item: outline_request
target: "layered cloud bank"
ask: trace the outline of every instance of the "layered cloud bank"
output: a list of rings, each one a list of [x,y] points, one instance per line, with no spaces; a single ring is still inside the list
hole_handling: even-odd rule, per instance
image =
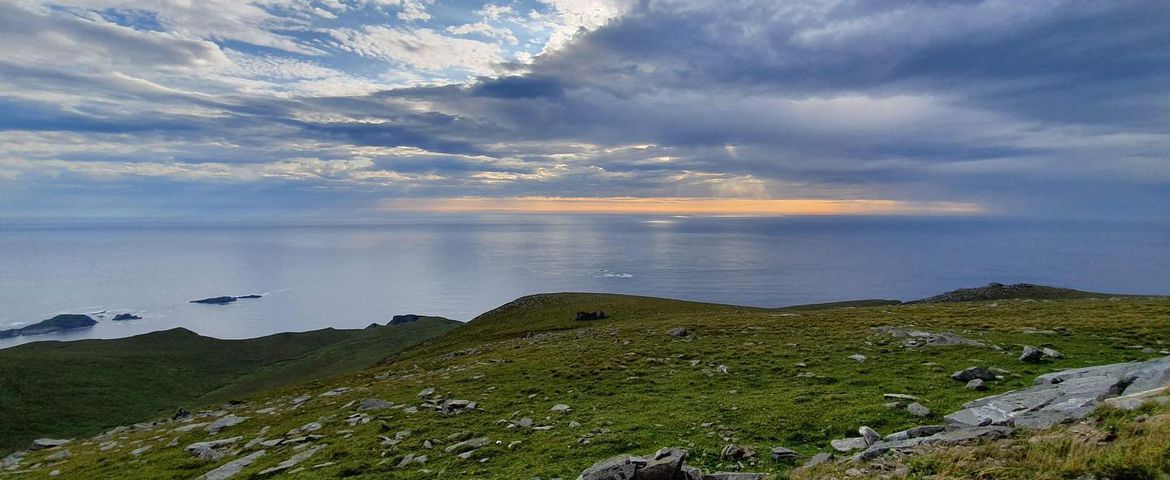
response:
[[[383,216],[387,211],[529,211],[745,214],[972,214],[1163,219],[1170,193],[1170,50],[1165,47],[1170,4],[1135,0],[941,1],[856,1],[540,0],[507,2],[400,0],[230,0],[193,2],[161,0],[19,0],[0,4],[0,210],[1,218],[87,216],[178,216],[251,211],[271,215]]]

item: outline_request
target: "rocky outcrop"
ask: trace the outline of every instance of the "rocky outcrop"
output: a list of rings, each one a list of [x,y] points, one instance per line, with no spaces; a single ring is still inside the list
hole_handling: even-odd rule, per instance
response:
[[[766,475],[757,473],[737,473],[721,472],[706,474],[697,468],[684,463],[688,451],[678,448],[665,448],[648,457],[642,457],[626,455],[615,456],[598,462],[580,474],[577,480],[764,480],[768,478]]]
[[[1007,285],[999,283],[991,283],[983,287],[959,289],[948,292],[929,298],[908,302],[908,304],[927,303],[941,303],[964,302],[1017,299],[1065,299],[1107,297],[1112,295],[1024,283]]]
[[[1012,426],[1034,428],[1045,428],[1083,418],[1106,399],[1151,390],[1165,386],[1170,379],[1170,356],[1142,362],[1133,362],[1075,369],[1038,376],[1035,386],[980,399],[965,404],[962,409],[945,417],[949,424],[975,427],[990,426]]]
[[[403,315],[394,315],[391,320],[386,326],[392,326],[405,324],[417,322],[424,317],[414,314],[405,314]]]
[[[604,311],[597,311],[591,312],[579,311],[576,315],[576,321],[591,321],[604,319],[608,318]]]
[[[986,347],[985,343],[970,339],[948,332],[935,333],[898,327],[885,326],[881,327],[875,327],[873,330],[878,333],[894,337],[903,339],[903,345],[909,347],[938,346],[961,346]]]
[[[121,313],[123,314],[118,314],[113,317],[111,321],[119,321],[138,320],[143,318],[141,316],[129,313]]]

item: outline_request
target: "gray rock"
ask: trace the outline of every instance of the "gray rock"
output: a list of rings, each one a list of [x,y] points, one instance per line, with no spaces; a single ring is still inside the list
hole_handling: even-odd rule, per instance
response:
[[[881,440],[881,435],[873,429],[867,426],[859,427],[858,431],[866,443],[867,445],[871,445]]]
[[[322,424],[318,422],[311,422],[296,428],[290,430],[285,436],[296,436],[305,433],[313,432],[322,428]]]
[[[565,404],[556,404],[551,409],[552,412],[563,413],[567,413],[572,411],[571,407]]]
[[[186,452],[205,460],[217,460],[222,458],[226,455],[220,449],[227,446],[232,445],[239,441],[243,437],[233,437],[231,438],[194,443],[185,447]]]
[[[972,426],[1000,425],[1036,428],[1046,428],[1084,417],[1092,411],[1098,403],[1107,398],[1118,396],[1132,382],[1132,378],[1121,378],[1106,376],[1093,377],[1078,377],[1055,384],[1040,385],[980,399],[963,405],[963,409],[946,416],[948,424]]]
[[[680,468],[680,473],[679,480],[703,480],[704,474],[700,469],[685,464]]]
[[[668,335],[678,337],[686,337],[690,334],[686,328],[679,327],[675,327],[668,331]]]
[[[1055,349],[1049,348],[1042,348],[1041,350],[1042,354],[1046,357],[1057,359],[1063,358],[1063,354]]]
[[[206,427],[205,430],[211,434],[215,434],[226,428],[240,424],[248,420],[250,417],[240,417],[232,415],[228,415],[218,419]]]
[[[323,393],[319,396],[325,397],[329,397],[338,396],[347,392],[352,389],[348,387],[339,387]]]
[[[803,464],[801,468],[811,468],[831,461],[833,457],[831,453],[821,452],[816,454]]]
[[[61,450],[44,458],[44,460],[50,462],[67,459],[73,455],[67,450]]]
[[[480,437],[478,438],[474,438],[457,443],[449,446],[444,449],[446,453],[458,453],[483,447],[489,444],[489,439],[485,437]]]
[[[265,450],[258,451],[225,464],[200,476],[197,480],[225,480],[234,476],[266,454]]]
[[[1019,358],[1020,362],[1031,363],[1038,363],[1042,360],[1044,356],[1042,351],[1035,347],[1025,345],[1023,351]]]
[[[422,390],[417,394],[416,393],[416,397],[423,398],[429,397],[435,394],[435,390],[433,387],[429,387]]]
[[[770,452],[772,460],[777,461],[786,461],[795,459],[799,457],[799,454],[792,450],[784,447],[773,447]]]
[[[989,389],[984,380],[977,378],[971,380],[967,383],[965,387],[967,390],[978,391],[984,391]]]
[[[721,451],[721,458],[725,460],[744,460],[752,458],[755,456],[755,452],[750,448],[733,444],[729,444]]]
[[[951,375],[952,379],[965,382],[975,379],[980,379],[986,381],[996,380],[996,374],[985,367],[971,367],[966,369],[956,372]]]
[[[885,393],[882,397],[888,400],[896,400],[915,401],[919,400],[919,397],[913,395],[901,394]]]
[[[395,404],[393,402],[374,398],[368,398],[360,401],[359,406],[359,410],[365,411],[376,410],[380,410],[393,408]]]
[[[866,449],[868,445],[865,438],[859,437],[855,437],[853,438],[837,439],[830,441],[832,448],[840,452],[850,452],[856,450]]]
[[[646,460],[638,457],[634,457],[627,455],[620,455],[600,461],[584,471],[579,475],[578,480],[633,480],[638,467],[647,464]]]
[[[636,476],[637,480],[676,480],[680,473],[683,462],[687,454],[685,450],[674,448],[666,448],[660,450],[643,466],[637,469]]]
[[[73,440],[65,439],[59,439],[41,438],[33,441],[30,450],[40,450],[44,449],[55,448],[69,444]]]
[[[264,470],[260,472],[260,475],[266,475],[290,469],[309,458],[324,447],[319,445],[310,448],[280,463],[273,467]]]
[[[1139,392],[1105,400],[1105,403],[1115,408],[1126,410],[1134,410],[1146,404],[1151,404],[1164,405],[1170,402],[1170,397],[1165,396],[1167,393],[1167,386],[1161,388]]]
[[[865,362],[867,359],[867,357],[863,355],[859,354],[855,354],[847,357],[848,358],[854,360],[858,362]]]
[[[1008,436],[1012,433],[1012,429],[1008,427],[990,426],[992,427],[972,427],[943,431],[927,436],[917,436],[891,441],[884,441],[876,443],[854,457],[855,460],[864,461],[872,460],[892,451],[903,451],[925,445],[937,445],[950,446],[967,444],[977,441],[992,440]]]
[[[915,402],[908,405],[905,409],[911,414],[920,417],[925,417],[931,414],[930,409],[920,404],[920,403]]]

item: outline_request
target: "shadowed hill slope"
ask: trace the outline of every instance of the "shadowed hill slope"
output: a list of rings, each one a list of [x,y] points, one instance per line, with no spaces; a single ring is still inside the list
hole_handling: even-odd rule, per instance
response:
[[[156,415],[173,413],[178,407],[197,407],[271,389],[276,389],[361,370],[416,342],[437,336],[461,324],[452,320],[431,318],[404,325],[356,330],[327,329],[300,333],[286,333],[248,340],[222,340],[201,336],[181,328],[121,339],[62,342],[38,342],[0,350],[0,426],[0,452],[23,446],[34,436],[70,436],[93,433],[120,424],[137,422]]]

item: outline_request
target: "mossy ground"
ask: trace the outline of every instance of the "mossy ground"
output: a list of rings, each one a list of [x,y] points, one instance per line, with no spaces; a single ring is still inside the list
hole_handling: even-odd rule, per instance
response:
[[[1151,358],[1170,340],[1170,300],[1142,298],[868,306],[814,310],[770,310],[614,295],[558,294],[522,298],[443,336],[403,352],[377,368],[283,392],[255,396],[232,412],[252,419],[209,438],[202,430],[182,435],[168,432],[174,425],[120,435],[117,449],[99,453],[96,442],[78,442],[69,447],[73,457],[50,466],[39,453],[24,460],[25,467],[42,461],[37,476],[57,468],[63,478],[191,478],[229,461],[205,462],[183,452],[183,446],[210,438],[244,436],[242,443],[257,436],[262,426],[272,427],[268,439],[315,420],[323,423],[321,444],[328,445],[299,466],[307,468],[289,478],[470,479],[572,478],[595,461],[620,453],[645,454],[670,445],[689,449],[689,463],[710,470],[770,472],[782,477],[793,465],[771,462],[767,449],[784,445],[806,456],[829,449],[828,440],[855,435],[858,425],[869,425],[884,434],[917,425],[941,423],[941,416],[978,397],[1030,385],[1036,375],[1060,369]],[[342,421],[356,410],[342,407],[354,400],[377,398],[418,406],[415,394],[428,386],[451,398],[475,400],[480,408],[456,416],[442,416],[426,409],[410,415],[401,409],[372,412],[373,422],[352,427]],[[884,325],[953,332],[1005,348],[947,347],[904,348],[898,340],[874,333],[870,328]],[[976,364],[1011,371],[987,392],[971,392],[948,375]],[[443,451],[448,436],[462,434],[489,438],[492,443],[465,461]],[[926,419],[883,406],[882,393],[915,394],[933,412]],[[1016,359],[1023,344],[1056,347],[1066,358],[1033,365]],[[249,478],[298,452],[280,445],[244,471],[240,478]],[[757,461],[746,464],[721,461],[718,453],[729,443],[755,448]],[[508,427],[505,421],[525,417],[554,428],[544,431]],[[605,310],[611,318],[592,322],[573,321],[576,310]],[[994,478],[1046,478],[1045,473],[1016,468]],[[408,429],[412,435],[397,446],[383,446],[380,437]],[[427,464],[396,468],[405,454],[428,455]],[[309,392],[314,398],[295,409],[290,398]],[[318,394],[342,386],[354,389],[339,396],[323,397]],[[681,339],[667,334],[671,328],[686,327],[692,335]],[[559,402],[573,407],[569,414],[549,412]],[[127,452],[148,445],[153,448],[137,458]],[[867,356],[865,363],[846,358],[854,353]],[[279,409],[274,415],[255,412],[271,406]],[[422,447],[424,440],[436,442],[434,450]],[[1028,328],[1062,333],[1025,333]],[[178,447],[164,447],[177,436]]]

